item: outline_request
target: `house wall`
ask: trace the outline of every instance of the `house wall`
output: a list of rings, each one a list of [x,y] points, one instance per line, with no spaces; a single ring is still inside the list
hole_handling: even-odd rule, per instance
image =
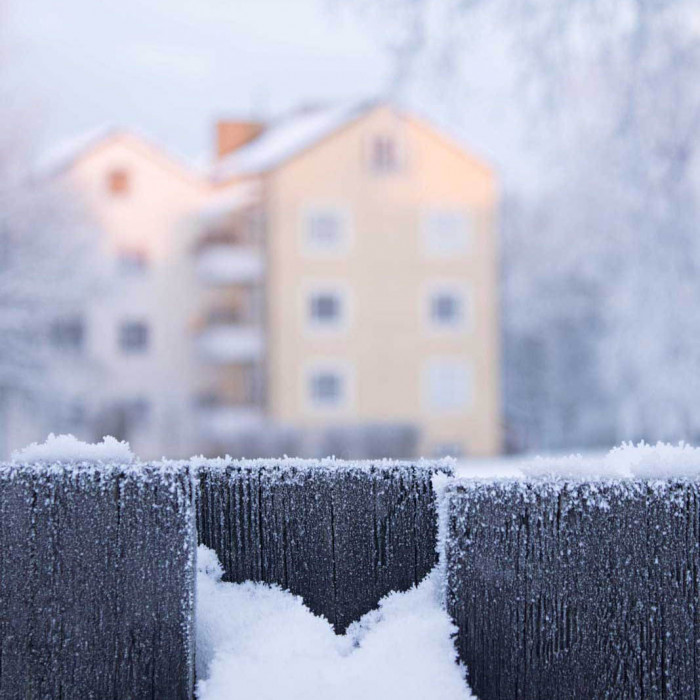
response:
[[[150,406],[148,419],[141,429],[128,436],[135,451],[143,458],[189,454],[191,443],[190,429],[191,389],[194,378],[190,322],[186,301],[192,297],[192,280],[183,276],[181,257],[187,253],[186,248],[178,245],[177,231],[187,226],[192,213],[202,206],[208,194],[206,182],[196,178],[137,138],[124,134],[110,138],[76,161],[69,173],[70,181],[104,233],[103,240],[106,266],[101,292],[88,311],[86,354],[95,365],[95,390],[103,403],[142,397]],[[151,331],[146,353],[126,354],[119,347],[119,329],[121,322],[129,319],[144,320]],[[138,250],[146,255],[148,266],[144,273],[125,274],[119,270],[118,257],[121,250]],[[108,188],[109,172],[122,169],[128,176],[128,192],[115,195]]]
[[[268,228],[268,373],[270,414],[276,421],[306,426],[335,423],[401,421],[422,427],[421,452],[426,455],[447,445],[478,456],[496,453],[501,444],[500,413],[496,221],[497,190],[494,175],[483,165],[417,122],[398,116],[387,108],[378,108],[272,173],[267,180]],[[436,412],[427,407],[424,383],[426,363],[437,356],[467,361],[473,370],[473,400],[465,410]],[[432,206],[458,208],[466,212],[473,223],[468,253],[437,261],[426,255],[422,233],[423,211]],[[312,205],[335,205],[350,213],[352,242],[345,254],[334,257],[308,255],[303,247],[303,211]],[[425,324],[425,294],[430,285],[442,279],[467,286],[472,300],[471,322],[465,332],[435,333]],[[309,330],[305,318],[304,290],[318,283],[342,284],[349,292],[350,316],[347,326],[338,332],[318,333]],[[353,384],[349,403],[341,409],[319,411],[308,405],[304,373],[316,361],[327,361],[347,368]],[[395,133],[401,146],[404,167],[394,175],[377,175],[368,169],[368,145],[373,135]]]

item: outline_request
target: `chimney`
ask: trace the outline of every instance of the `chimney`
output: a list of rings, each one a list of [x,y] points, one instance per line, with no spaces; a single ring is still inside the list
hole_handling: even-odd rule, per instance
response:
[[[216,129],[217,158],[220,158],[234,151],[260,135],[264,129],[264,125],[260,122],[246,121],[237,121],[221,120],[217,122]]]

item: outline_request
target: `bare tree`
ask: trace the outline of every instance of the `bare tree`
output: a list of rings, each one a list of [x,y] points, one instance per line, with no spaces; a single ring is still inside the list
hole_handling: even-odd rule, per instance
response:
[[[85,365],[66,358],[66,345],[75,341],[80,329],[60,327],[66,318],[80,313],[86,300],[95,290],[96,235],[72,194],[56,179],[37,171],[33,148],[36,136],[31,127],[31,111],[26,109],[21,91],[12,85],[11,57],[0,38],[0,206],[0,454],[6,453],[9,412],[19,403],[23,403],[39,425],[53,426],[56,415],[75,392]]]

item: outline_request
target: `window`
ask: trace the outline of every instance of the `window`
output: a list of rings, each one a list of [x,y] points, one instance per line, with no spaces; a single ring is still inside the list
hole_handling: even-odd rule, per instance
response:
[[[467,362],[457,359],[442,358],[429,360],[425,370],[425,396],[427,407],[432,410],[448,412],[462,410],[468,407],[472,401],[472,379],[471,370]]]
[[[329,369],[314,371],[310,376],[309,385],[310,398],[313,405],[317,407],[330,407],[337,406],[343,403],[345,398],[345,381],[340,372]]]
[[[469,313],[467,299],[467,291],[458,285],[439,285],[428,293],[427,304],[428,319],[429,325],[433,330],[457,330],[465,328],[468,320]]]
[[[146,351],[148,347],[149,337],[148,327],[145,322],[135,321],[128,321],[123,323],[120,328],[120,332],[119,341],[121,349],[126,353],[142,353]]]
[[[121,168],[111,169],[107,175],[107,189],[110,194],[116,196],[123,196],[129,193],[130,183],[128,172],[124,169]]]
[[[314,329],[321,329],[336,330],[340,328],[347,318],[346,303],[343,294],[337,289],[323,289],[311,292],[308,296],[307,301],[307,317],[310,327]]]
[[[145,252],[141,250],[123,250],[118,253],[118,266],[120,273],[128,276],[144,274],[148,267],[148,258]]]
[[[329,208],[309,211],[306,216],[304,238],[305,247],[309,252],[330,253],[342,251],[348,244],[347,218],[340,210]]]
[[[425,214],[423,223],[425,250],[431,255],[439,257],[446,257],[467,253],[469,246],[469,224],[467,214],[461,210],[431,210]]]
[[[396,139],[389,135],[380,135],[374,137],[371,143],[370,157],[371,167],[374,172],[380,174],[388,174],[398,171],[400,163],[400,157],[398,145]]]
[[[73,352],[79,352],[83,349],[84,341],[84,325],[82,319],[78,318],[67,318],[54,321],[50,329],[50,341],[53,346],[60,351]]]

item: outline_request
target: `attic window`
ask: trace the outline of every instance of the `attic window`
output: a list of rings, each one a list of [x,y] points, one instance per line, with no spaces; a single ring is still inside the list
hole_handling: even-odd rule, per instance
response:
[[[129,191],[130,184],[128,172],[124,169],[120,168],[110,170],[107,176],[107,188],[110,194],[117,196],[125,196]]]
[[[390,135],[385,134],[376,136],[371,140],[370,161],[372,171],[378,174],[388,174],[393,173],[399,170],[400,160],[399,146],[396,139]]]

